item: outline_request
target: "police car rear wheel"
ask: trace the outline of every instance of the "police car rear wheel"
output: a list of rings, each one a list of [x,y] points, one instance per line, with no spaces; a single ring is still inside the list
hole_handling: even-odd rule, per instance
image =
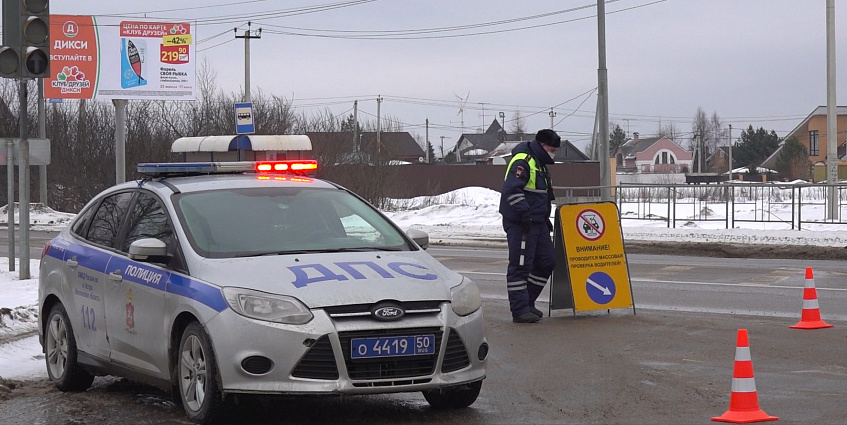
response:
[[[49,378],[60,391],[83,391],[89,388],[94,380],[94,376],[83,369],[77,362],[78,354],[75,338],[71,324],[63,304],[56,304],[51,309],[45,327],[45,359]]]
[[[473,404],[481,391],[482,381],[478,381],[465,385],[445,388],[438,390],[423,391],[423,396],[432,407],[437,409],[454,408],[464,408]]]
[[[200,423],[208,422],[213,418],[220,403],[220,396],[217,384],[217,366],[208,336],[202,326],[196,321],[187,326],[182,336],[178,356],[178,380],[179,398],[190,420]]]

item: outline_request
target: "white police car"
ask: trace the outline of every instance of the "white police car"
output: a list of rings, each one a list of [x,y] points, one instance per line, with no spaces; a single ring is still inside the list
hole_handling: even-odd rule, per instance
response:
[[[88,389],[95,375],[111,374],[149,383],[173,392],[191,420],[206,423],[233,394],[367,394],[420,391],[433,407],[465,407],[472,404],[480,393],[488,351],[479,291],[472,281],[446,268],[424,251],[429,242],[426,233],[410,231],[406,234],[362,198],[333,183],[289,173],[317,168],[313,161],[271,162],[139,164],[139,172],[150,177],[108,188],[87,204],[72,223],[43,249],[39,279],[40,335],[50,379],[64,392]]]

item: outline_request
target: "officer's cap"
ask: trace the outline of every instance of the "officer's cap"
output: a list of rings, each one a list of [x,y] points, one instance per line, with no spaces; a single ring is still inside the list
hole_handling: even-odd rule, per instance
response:
[[[538,131],[535,137],[536,140],[543,144],[554,147],[559,148],[561,144],[561,139],[559,135],[555,131],[551,129],[543,129]]]

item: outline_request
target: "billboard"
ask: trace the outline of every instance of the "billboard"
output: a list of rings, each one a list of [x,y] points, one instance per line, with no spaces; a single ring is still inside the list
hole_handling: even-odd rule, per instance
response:
[[[50,15],[50,48],[51,74],[44,84],[44,97],[50,99],[139,99],[162,100],[195,100],[195,76],[194,49],[190,22],[166,22],[150,20],[132,20],[116,17],[104,17],[69,15]]]

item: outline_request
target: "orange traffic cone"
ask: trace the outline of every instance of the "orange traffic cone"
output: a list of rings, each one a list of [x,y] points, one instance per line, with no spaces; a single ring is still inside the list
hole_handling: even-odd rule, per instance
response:
[[[801,320],[796,324],[789,327],[796,329],[816,329],[833,327],[834,325],[826,323],[821,319],[821,316],[814,281],[812,267],[806,269],[802,311],[801,314]]]
[[[714,421],[737,423],[748,423],[766,421],[777,421],[778,417],[768,415],[759,408],[757,395],[747,333],[747,329],[738,329],[737,341],[729,410],[720,416],[710,418]]]

